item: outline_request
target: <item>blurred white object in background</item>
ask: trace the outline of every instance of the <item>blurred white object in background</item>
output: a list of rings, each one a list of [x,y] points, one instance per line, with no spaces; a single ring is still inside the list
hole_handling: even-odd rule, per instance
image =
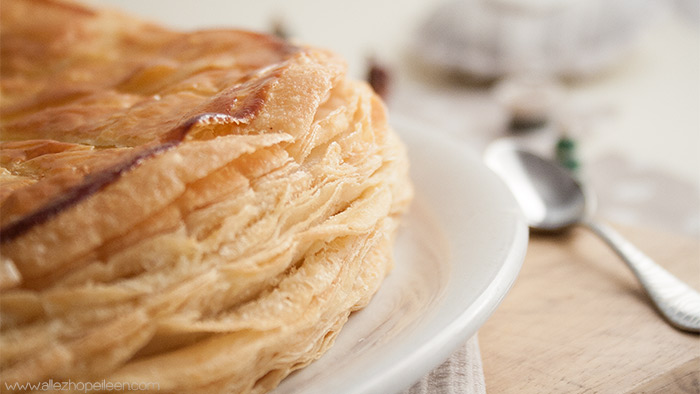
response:
[[[612,65],[631,49],[642,28],[647,25],[657,6],[656,0],[453,0],[438,7],[419,29],[414,47],[416,54],[428,64],[462,72],[478,78],[493,79],[504,75],[535,72],[539,74],[572,77],[591,75]]]

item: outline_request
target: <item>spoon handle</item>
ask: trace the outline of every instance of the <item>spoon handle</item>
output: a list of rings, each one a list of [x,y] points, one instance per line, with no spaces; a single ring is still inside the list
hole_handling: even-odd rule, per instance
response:
[[[581,223],[590,229],[610,245],[615,252],[624,260],[639,280],[660,312],[666,317],[668,321],[678,328],[689,332],[700,332],[700,293],[678,279],[666,270],[658,265],[613,229],[602,223],[587,220]]]

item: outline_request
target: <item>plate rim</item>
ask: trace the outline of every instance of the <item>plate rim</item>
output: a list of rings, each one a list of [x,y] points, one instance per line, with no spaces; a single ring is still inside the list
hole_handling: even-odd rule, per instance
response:
[[[449,144],[450,148],[466,157],[473,165],[490,178],[508,201],[513,210],[514,230],[510,246],[494,278],[474,301],[455,319],[430,340],[422,343],[406,358],[370,381],[358,386],[346,394],[359,394],[399,392],[409,388],[424,376],[448,359],[459,345],[465,342],[475,334],[495,311],[513,286],[523,264],[529,241],[529,229],[515,198],[502,179],[483,162],[480,155],[464,142],[438,131],[430,135],[431,139],[443,140],[439,143]],[[434,127],[402,115],[392,114],[389,121],[392,128],[400,135],[404,133],[415,133],[427,138],[425,130],[430,130]]]

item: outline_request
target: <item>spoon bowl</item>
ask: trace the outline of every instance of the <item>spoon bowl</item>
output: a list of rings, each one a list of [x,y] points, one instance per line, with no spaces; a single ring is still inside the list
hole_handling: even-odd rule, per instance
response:
[[[700,294],[657,264],[610,227],[592,219],[595,203],[591,193],[567,170],[553,162],[542,158],[507,141],[500,141],[493,144],[486,150],[484,158],[487,165],[502,178],[513,193],[530,227],[535,230],[552,231],[560,231],[576,225],[587,227],[605,241],[625,262],[639,280],[656,307],[669,323],[682,330],[696,333],[700,332]]]
[[[515,197],[521,207],[529,226],[534,229],[548,231],[560,231],[576,224],[582,220],[591,209],[591,200],[586,198],[586,194],[581,184],[573,178],[569,172],[563,168],[545,160],[534,154],[518,148],[513,145],[502,142],[490,146],[485,157],[487,165],[498,174],[514,192]]]

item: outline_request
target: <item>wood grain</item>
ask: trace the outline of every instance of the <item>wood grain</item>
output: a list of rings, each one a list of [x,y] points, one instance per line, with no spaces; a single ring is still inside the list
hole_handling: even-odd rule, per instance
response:
[[[519,278],[503,303],[479,333],[488,393],[700,393],[700,336],[678,331],[667,324],[655,310],[634,277],[621,260],[592,234],[581,228],[555,236],[532,235],[529,250]],[[620,232],[660,264],[695,288],[700,288],[700,240],[642,229],[624,229]]]

